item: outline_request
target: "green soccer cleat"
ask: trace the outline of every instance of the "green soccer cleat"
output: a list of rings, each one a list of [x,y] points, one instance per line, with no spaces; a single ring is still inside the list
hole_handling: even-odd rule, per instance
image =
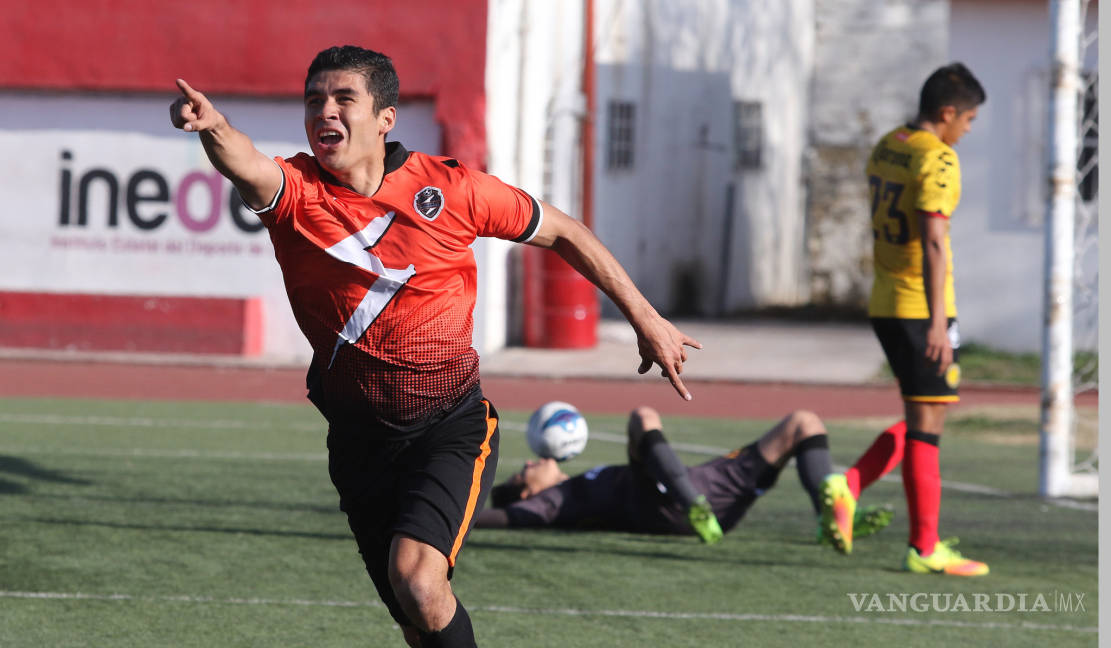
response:
[[[854,540],[869,536],[879,532],[890,524],[894,516],[894,509],[889,506],[869,506],[856,509],[854,517],[853,532]]]
[[[704,495],[699,495],[688,511],[688,519],[694,531],[704,544],[714,544],[722,539],[723,533],[718,521]]]
[[[933,552],[928,556],[922,557],[914,547],[909,547],[904,562],[904,570],[921,574],[935,573],[969,577],[989,574],[989,566],[985,563],[965,558],[952,547],[959,543],[957,538],[950,538],[936,543]]]
[[[858,507],[855,511],[853,525],[853,535],[855,540],[875,534],[888,526],[893,519],[894,511],[892,507],[888,505],[874,506]],[[819,544],[833,544],[823,531],[823,528],[819,521],[816,528],[816,539]]]
[[[825,477],[820,486],[820,526],[823,534],[837,551],[844,554],[850,554],[852,550],[853,534],[853,527],[856,509],[856,500],[852,495],[843,474],[833,473]]]

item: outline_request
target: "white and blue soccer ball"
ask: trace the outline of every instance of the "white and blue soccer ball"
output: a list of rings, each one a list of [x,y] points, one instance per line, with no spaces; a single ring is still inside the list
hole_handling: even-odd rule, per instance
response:
[[[532,414],[527,424],[527,440],[531,449],[541,458],[551,458],[561,462],[579,455],[584,449],[588,440],[588,427],[585,419],[573,405],[560,401],[552,401],[543,405]]]

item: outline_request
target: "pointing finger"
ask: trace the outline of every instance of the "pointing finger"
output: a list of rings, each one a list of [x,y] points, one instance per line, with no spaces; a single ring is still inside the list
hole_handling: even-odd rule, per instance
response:
[[[690,401],[692,397],[679,376],[672,368],[668,368],[668,378],[676,392],[685,400]]]
[[[192,101],[196,100],[202,95],[191,87],[185,80],[180,78],[175,80],[179,89],[185,97]]]

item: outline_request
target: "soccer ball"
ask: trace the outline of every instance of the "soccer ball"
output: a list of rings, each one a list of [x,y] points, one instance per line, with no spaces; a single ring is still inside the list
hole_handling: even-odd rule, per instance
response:
[[[584,418],[574,406],[563,401],[552,401],[543,405],[532,414],[527,424],[527,440],[532,450],[540,457],[551,458],[561,462],[576,456],[584,450],[588,439],[588,427]]]

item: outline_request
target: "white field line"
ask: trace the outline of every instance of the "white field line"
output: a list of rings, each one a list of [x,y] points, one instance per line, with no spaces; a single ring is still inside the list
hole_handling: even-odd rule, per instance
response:
[[[277,426],[258,426],[235,420],[160,419],[144,417],[69,416],[57,415],[0,413],[0,423],[14,423],[38,425],[60,425],[213,429],[272,429]],[[170,458],[290,460],[320,461],[326,457],[323,453],[215,452],[185,450],[106,449],[61,451],[42,448],[21,448],[26,451],[88,455]],[[1016,497],[1014,493],[983,485],[946,480],[942,480],[943,489],[1007,498]],[[679,451],[708,456],[719,456],[733,449],[676,442],[671,446]],[[1065,499],[1042,499],[1043,503],[1059,507],[1094,512],[1098,512],[1098,503]],[[593,430],[590,439],[599,441],[621,444],[626,442],[626,435]],[[524,433],[526,426],[520,423],[503,422],[500,429]],[[298,431],[323,430],[323,424],[311,426],[299,425],[291,428]],[[900,481],[899,477],[888,475],[882,481]],[[3,452],[19,452],[21,449],[0,447]]]
[[[277,423],[265,425],[253,424],[241,420],[165,419],[145,417],[91,416],[74,416],[50,414],[30,414],[0,413],[0,423],[7,423],[41,425],[62,425],[128,427],[172,429],[184,428],[218,430],[264,430],[276,427],[298,431],[317,431],[325,429],[324,424],[312,425],[305,424],[289,426]]]
[[[880,624],[925,627],[954,627],[972,629],[1034,630],[1055,632],[1066,631],[1085,633],[1097,633],[1098,627],[1061,624],[1044,624],[1025,622],[1014,623],[902,618],[891,618],[880,616],[832,616],[783,614],[669,612],[645,610],[597,610],[566,608],[526,608],[511,606],[488,605],[484,606],[468,606],[469,610],[503,614],[523,614],[545,616],[644,618],[671,620],[708,620],[742,622],[781,622]],[[359,608],[383,606],[375,601],[356,602],[352,601],[249,598],[223,598],[182,595],[147,596],[124,594],[92,594],[88,593],[0,591],[0,598],[47,600],[82,600],[122,602],[278,606]]]
[[[102,448],[60,448],[30,445],[10,446],[0,445],[0,454],[17,455],[24,453],[71,456],[136,458],[181,459],[201,459],[210,460],[215,459],[263,461],[296,461],[325,462],[328,458],[325,452],[305,453],[283,453],[248,451],[243,452],[229,451],[207,451],[183,449]]]

